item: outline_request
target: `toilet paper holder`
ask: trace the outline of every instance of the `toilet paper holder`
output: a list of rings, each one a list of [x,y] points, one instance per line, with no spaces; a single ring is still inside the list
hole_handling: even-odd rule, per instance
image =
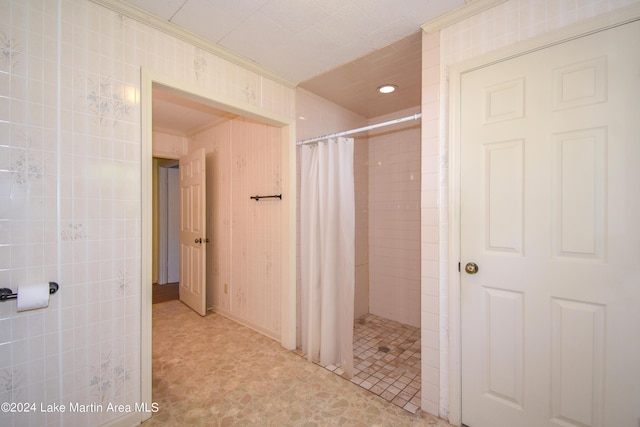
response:
[[[0,288],[0,301],[5,301],[11,299],[17,299],[18,294],[13,292],[11,289],[7,288]],[[49,294],[53,294],[57,292],[59,288],[58,284],[54,282],[49,282]]]

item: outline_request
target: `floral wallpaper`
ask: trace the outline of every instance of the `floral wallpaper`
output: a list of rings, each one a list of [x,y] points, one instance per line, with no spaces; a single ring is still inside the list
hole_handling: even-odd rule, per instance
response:
[[[120,296],[124,296],[126,294],[128,286],[129,286],[129,278],[127,277],[127,273],[123,271],[119,271],[117,277],[116,281],[116,285],[118,292]]]
[[[87,235],[84,229],[83,224],[79,223],[67,223],[62,226],[61,232],[61,241],[70,241],[83,240],[87,238]]]
[[[98,116],[100,123],[114,126],[130,114],[130,106],[124,98],[122,92],[110,77],[101,77],[97,82],[90,79],[88,83],[88,92],[86,96],[89,111]]]
[[[122,361],[115,361],[112,352],[101,355],[101,359],[99,364],[93,365],[91,367],[92,376],[90,380],[89,385],[94,403],[101,403],[117,402],[119,397],[122,393],[125,385],[129,382],[131,378]]]
[[[9,399],[14,399],[19,396],[20,390],[25,386],[24,375],[24,371],[20,368],[13,370],[10,368],[0,369],[0,400],[2,395]]]
[[[12,160],[10,168],[14,183],[22,185],[31,181],[41,179],[43,174],[43,169],[41,163],[36,160],[36,155],[41,153],[38,151],[34,151],[31,147],[31,142],[29,138],[23,135],[22,135],[17,139],[26,141],[24,149],[16,149],[19,153],[16,159]]]
[[[201,80],[202,76],[207,70],[207,62],[205,52],[199,48],[195,48],[194,53],[193,66],[196,80]]]
[[[254,105],[256,104],[257,97],[256,96],[255,90],[252,86],[246,85],[244,91],[244,95],[246,100],[249,104]]]
[[[3,67],[8,69],[12,65],[16,65],[22,52],[20,50],[20,44],[14,39],[9,38],[4,32],[0,31],[0,63]]]

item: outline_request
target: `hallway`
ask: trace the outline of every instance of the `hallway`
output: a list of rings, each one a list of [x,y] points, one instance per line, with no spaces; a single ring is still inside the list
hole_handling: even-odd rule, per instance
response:
[[[169,283],[161,285],[154,283],[152,286],[152,303],[155,304],[179,299],[179,283]]]
[[[143,426],[168,425],[192,425],[197,426],[226,425],[294,426],[299,425],[332,426],[450,426],[446,422],[425,414],[413,414],[347,381],[283,348],[276,341],[214,313],[202,318],[177,300],[153,305],[153,401],[158,403],[159,411]]]

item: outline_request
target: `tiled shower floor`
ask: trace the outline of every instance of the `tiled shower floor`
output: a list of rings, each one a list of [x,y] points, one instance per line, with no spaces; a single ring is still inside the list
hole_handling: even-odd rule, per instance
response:
[[[420,329],[414,327],[373,315],[367,314],[354,322],[354,375],[351,382],[412,413],[416,413],[420,406],[420,385],[421,381],[420,368],[421,363],[420,344]],[[341,368],[330,365],[324,367],[340,376],[344,373]]]

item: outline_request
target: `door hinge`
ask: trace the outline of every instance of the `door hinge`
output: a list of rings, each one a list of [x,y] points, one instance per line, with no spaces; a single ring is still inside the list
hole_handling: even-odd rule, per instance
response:
[[[461,272],[461,264],[459,261],[458,266],[458,272]]]

